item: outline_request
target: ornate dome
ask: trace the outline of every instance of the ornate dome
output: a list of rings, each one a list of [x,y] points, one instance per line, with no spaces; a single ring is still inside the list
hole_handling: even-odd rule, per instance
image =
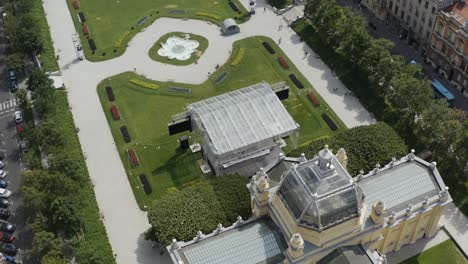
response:
[[[279,189],[278,194],[298,223],[317,230],[321,230],[340,223],[352,217],[357,216],[362,202],[362,192],[336,158],[327,147],[320,151],[318,157],[313,159],[293,166],[287,171]]]

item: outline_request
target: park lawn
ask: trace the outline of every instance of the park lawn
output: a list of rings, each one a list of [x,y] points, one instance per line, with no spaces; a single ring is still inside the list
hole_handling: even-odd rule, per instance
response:
[[[316,138],[337,133],[346,128],[340,119],[328,107],[325,102],[299,72],[274,42],[266,37],[253,37],[235,42],[231,58],[203,83],[199,85],[195,85],[176,83],[165,83],[146,79],[131,72],[123,73],[104,80],[99,85],[97,90],[122,160],[137,200],[142,208],[172,189],[182,187],[196,180],[204,179],[199,169],[196,161],[201,158],[201,154],[192,154],[188,151],[181,151],[178,147],[178,137],[190,134],[187,132],[169,136],[167,126],[173,115],[184,111],[186,104],[198,101],[263,81],[273,84],[284,80],[290,88],[290,98],[282,101],[289,112],[295,120],[301,126],[300,131],[299,144]],[[112,86],[116,99],[114,103],[119,107],[122,118],[117,121],[113,121],[110,109],[112,104],[108,101],[105,89],[108,84]],[[131,168],[126,155],[126,149],[136,149],[142,165],[137,168]],[[149,195],[144,194],[138,179],[138,174],[145,174],[152,187],[153,193]],[[159,85],[159,89],[150,89],[137,86],[127,82],[135,77],[145,82]],[[339,127],[338,131],[332,131],[321,117],[321,113],[328,113]],[[121,125],[127,125],[129,131],[133,141],[125,145],[119,130]],[[315,109],[304,94],[308,91],[313,91],[322,104]],[[293,72],[306,87],[302,90],[297,89],[287,76]],[[169,86],[174,86],[193,89],[191,94],[177,94],[168,90]],[[290,70],[284,70],[277,61],[276,56],[282,56],[289,62]],[[236,66],[230,65],[236,57],[241,47],[245,49],[245,54]],[[270,55],[262,45],[262,41],[267,41],[276,51],[277,55]],[[212,82],[223,72],[229,72],[228,76],[220,83],[216,85]]]
[[[73,0],[67,0],[68,7],[75,25],[76,31],[80,34],[86,58],[91,61],[102,61],[117,57],[124,53],[128,43],[135,35],[160,17],[186,18],[206,20],[219,25],[225,18],[234,18],[239,23],[247,20],[249,16],[247,11],[238,0],[232,0],[241,10],[240,14],[237,13],[229,6],[228,1],[210,0],[122,0],[115,1],[97,0],[80,0],[80,9],[84,14],[86,19],[86,23],[90,31],[90,36],[94,39],[97,49],[94,54],[90,49],[87,38],[82,31],[82,26],[78,19],[77,12],[73,7]],[[137,26],[137,23],[145,17],[149,18],[145,22]],[[186,13],[171,13],[175,11],[183,11]]]
[[[190,34],[190,40],[195,40],[199,42],[199,45],[196,50],[200,53],[199,54],[195,53],[188,59],[183,61],[180,61],[176,59],[170,59],[167,57],[160,56],[157,52],[161,47],[161,43],[165,43],[169,37],[175,36],[183,38],[188,33],[180,32],[171,32],[162,36],[151,48],[148,52],[149,57],[156,61],[169,64],[178,65],[189,65],[197,61],[201,57],[208,46],[208,40],[201,36],[194,34]]]
[[[453,264],[464,264],[468,263],[462,252],[458,249],[455,243],[451,239],[444,242],[425,251],[400,263],[403,264],[438,264],[442,263]]]

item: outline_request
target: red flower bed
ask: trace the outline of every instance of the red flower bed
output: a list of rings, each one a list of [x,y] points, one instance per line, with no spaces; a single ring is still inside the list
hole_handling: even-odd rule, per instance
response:
[[[116,105],[112,105],[111,110],[112,115],[114,120],[119,120],[121,117],[120,112],[117,106]]]
[[[277,59],[280,64],[283,68],[288,69],[289,67],[288,63],[287,62],[284,58],[279,56],[278,58],[277,56]]]
[[[132,166],[137,167],[140,165],[140,162],[135,150],[130,149],[130,150],[127,151],[128,157],[132,165]]]
[[[308,92],[307,95],[307,96],[311,102],[312,102],[314,106],[320,106],[320,102],[319,101],[312,92]]]
[[[89,29],[87,25],[85,24],[83,24],[82,29],[82,30],[85,35],[89,35]]]
[[[74,0],[73,3],[74,10],[75,9],[79,9],[80,5],[79,7],[79,3],[78,0]]]

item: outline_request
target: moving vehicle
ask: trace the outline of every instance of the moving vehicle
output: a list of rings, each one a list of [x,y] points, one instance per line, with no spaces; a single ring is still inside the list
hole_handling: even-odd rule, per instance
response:
[[[3,231],[11,234],[15,232],[16,228],[16,226],[7,222],[1,222],[0,225],[0,231]]]
[[[4,220],[8,220],[8,217],[9,219],[11,213],[10,212],[9,210],[5,209],[1,208],[3,209],[0,209],[0,219]]]
[[[2,179],[0,179],[0,188],[6,188],[8,186],[8,182]]]
[[[447,90],[445,86],[441,84],[438,80],[433,80],[432,82],[432,86],[434,93],[435,98],[438,99],[446,99],[450,107],[453,107],[454,98],[455,98],[453,94],[449,91]]]
[[[17,123],[16,126],[17,132],[18,134],[22,132],[23,132],[24,129],[21,123]]]
[[[7,189],[0,188],[0,198],[3,198],[8,199],[10,197],[11,193],[11,191]]]
[[[23,120],[23,116],[22,111],[16,111],[14,114],[15,122],[17,123],[21,123]]]
[[[3,253],[10,256],[14,256],[18,253],[18,249],[14,244],[6,243],[2,245],[1,249]]]
[[[5,209],[9,207],[10,205],[9,201],[5,199],[1,198],[0,199],[0,208],[5,208]]]
[[[0,232],[0,241],[4,242],[9,243],[13,242],[15,239],[16,238],[12,235],[8,233],[4,232]]]
[[[0,179],[4,179],[5,178],[7,174],[6,171],[5,171],[1,169],[0,170]]]

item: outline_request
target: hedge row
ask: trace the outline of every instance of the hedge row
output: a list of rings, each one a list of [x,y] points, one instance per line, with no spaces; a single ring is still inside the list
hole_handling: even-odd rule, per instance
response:
[[[262,44],[265,48],[270,54],[274,54],[276,53],[274,49],[272,48],[270,44],[266,42],[262,42]]]
[[[292,80],[291,81],[295,84],[297,88],[302,89],[304,88],[304,86],[298,79],[294,74],[290,74],[288,77]]]
[[[128,131],[127,126],[121,126],[120,129],[120,131],[124,140],[125,143],[127,143],[131,142],[131,138]]]
[[[211,18],[217,20],[221,20],[222,17],[218,15],[210,13],[204,12],[196,12],[195,15],[204,17]]]
[[[243,58],[245,54],[246,49],[242,47],[241,47],[238,52],[236,56],[232,62],[231,64],[232,66],[236,66],[240,63]]]
[[[150,184],[147,179],[145,174],[141,174],[140,173],[139,178],[143,186],[143,188],[146,194],[150,194],[152,193],[152,189]]]
[[[327,124],[330,128],[330,129],[334,131],[337,130],[337,127],[333,120],[326,114],[324,114],[326,113],[322,114],[322,117]]]
[[[111,102],[115,101],[115,96],[113,92],[113,90],[111,86],[108,86],[104,89],[106,89],[106,93],[109,101]]]

